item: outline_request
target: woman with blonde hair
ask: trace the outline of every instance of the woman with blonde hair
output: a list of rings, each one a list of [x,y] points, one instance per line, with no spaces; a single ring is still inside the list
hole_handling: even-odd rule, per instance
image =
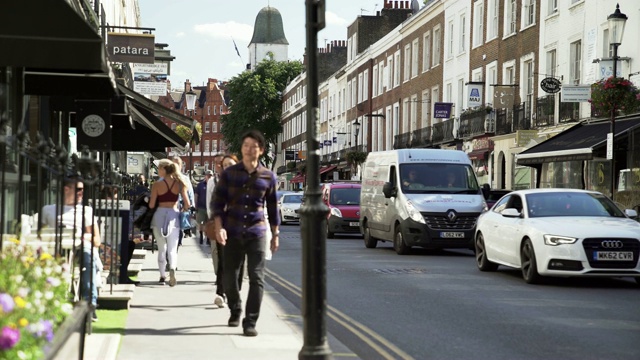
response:
[[[167,252],[170,267],[169,269],[170,275],[169,286],[176,286],[175,271],[177,267],[177,251],[180,228],[179,215],[181,210],[185,211],[189,209],[191,205],[187,192],[187,185],[182,177],[176,164],[170,160],[166,159],[161,159],[158,165],[158,174],[161,180],[155,182],[151,189],[151,197],[149,203],[150,208],[156,208],[151,225],[154,237],[158,245],[158,263],[160,274],[160,284],[165,285],[166,274]],[[178,199],[181,194],[183,201],[183,209],[179,209]]]

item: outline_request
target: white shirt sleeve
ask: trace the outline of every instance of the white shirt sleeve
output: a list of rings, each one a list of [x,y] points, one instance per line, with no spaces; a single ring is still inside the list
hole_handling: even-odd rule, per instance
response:
[[[206,193],[206,198],[207,214],[210,219],[213,215],[213,210],[211,206],[211,202],[215,185],[215,181],[213,177],[212,178],[208,180],[207,184]]]

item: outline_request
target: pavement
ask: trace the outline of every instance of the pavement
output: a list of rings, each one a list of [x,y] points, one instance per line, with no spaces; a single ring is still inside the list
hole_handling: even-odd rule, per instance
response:
[[[213,304],[215,293],[215,278],[208,245],[202,245],[194,237],[184,239],[178,254],[177,286],[173,287],[166,285],[158,285],[159,273],[157,263],[157,254],[148,250],[138,277],[141,282],[136,288],[131,303],[124,337],[117,334],[91,334],[86,337],[85,360],[101,360],[214,359],[297,359],[303,344],[302,321],[299,310],[266,282],[260,316],[256,328],[259,333],[257,337],[244,337],[242,327],[228,327],[227,322],[230,314],[228,308],[219,308]],[[241,291],[244,306],[249,286],[246,278]],[[344,347],[332,338],[332,346]]]

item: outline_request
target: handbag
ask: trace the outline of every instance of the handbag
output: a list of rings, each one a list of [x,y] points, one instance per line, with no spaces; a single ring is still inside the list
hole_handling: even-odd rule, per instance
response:
[[[185,212],[180,212],[180,227],[182,230],[186,230],[191,229],[190,215],[190,211],[183,211]]]

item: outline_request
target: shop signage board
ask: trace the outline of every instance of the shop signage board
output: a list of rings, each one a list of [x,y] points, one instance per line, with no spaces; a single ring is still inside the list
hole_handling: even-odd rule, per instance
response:
[[[134,91],[144,95],[152,95],[163,96],[167,94],[167,80],[168,64],[159,63],[155,64],[150,64],[136,63],[131,65],[134,78]]]
[[[562,86],[561,97],[561,102],[588,102],[591,97],[591,85],[574,85],[566,84]]]
[[[109,60],[112,62],[139,63],[144,63],[151,64],[155,63],[155,36],[151,34],[139,34],[121,33],[109,32],[107,39],[107,45]]]
[[[553,77],[547,77],[542,80],[540,84],[541,88],[544,92],[553,94],[558,92],[562,89],[561,83],[559,80]]]

